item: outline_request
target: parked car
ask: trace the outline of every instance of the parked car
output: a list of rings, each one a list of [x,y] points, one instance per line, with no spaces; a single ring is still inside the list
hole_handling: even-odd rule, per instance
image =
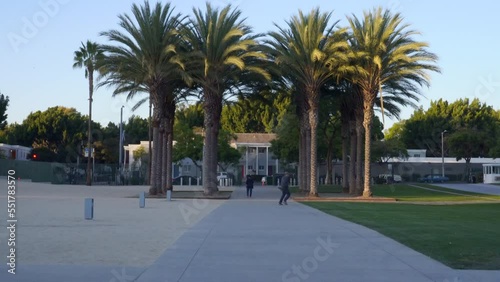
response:
[[[228,172],[219,172],[217,175],[217,181],[221,181],[219,180],[224,179],[230,178],[230,176]]]
[[[420,182],[431,183],[441,183],[449,181],[449,178],[445,176],[444,177],[440,175],[428,175],[419,179]]]
[[[394,174],[395,175],[389,174],[380,174],[378,177],[381,179],[385,180],[386,183],[391,183],[393,182],[397,183],[401,183],[402,181],[402,177],[400,175]]]

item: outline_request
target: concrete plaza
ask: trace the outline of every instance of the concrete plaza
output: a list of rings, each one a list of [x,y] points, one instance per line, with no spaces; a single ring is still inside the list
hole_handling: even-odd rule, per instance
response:
[[[256,186],[253,198],[247,198],[243,188],[237,187],[230,200],[183,200],[147,199],[146,208],[140,210],[137,195],[148,187],[123,187],[54,185],[20,182],[17,188],[17,231],[16,276],[7,272],[6,260],[8,232],[5,227],[0,230],[0,251],[3,261],[0,267],[0,281],[101,281],[105,282],[122,281],[208,281],[281,281],[285,282],[316,281],[435,281],[448,282],[499,281],[500,271],[472,271],[454,270],[368,228],[336,218],[298,203],[290,202],[288,206],[280,206],[276,203],[281,191],[271,186]],[[95,199],[95,220],[85,220],[83,216],[83,200],[89,196]],[[0,199],[0,218],[5,224],[7,217],[7,189],[2,185]]]

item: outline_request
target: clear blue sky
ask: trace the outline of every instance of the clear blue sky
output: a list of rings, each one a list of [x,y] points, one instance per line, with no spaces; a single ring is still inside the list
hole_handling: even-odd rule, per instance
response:
[[[82,69],[72,69],[73,53],[80,45],[80,41],[92,40],[103,44],[105,39],[99,36],[99,32],[118,28],[117,14],[129,13],[132,3],[143,3],[143,1],[120,0],[111,1],[43,0],[25,0],[21,1],[1,1],[0,6],[0,92],[10,97],[10,105],[8,109],[8,123],[21,122],[29,113],[58,105],[75,108],[83,114],[88,114],[88,85]],[[442,74],[432,74],[432,88],[422,90],[425,96],[419,103],[426,109],[431,101],[441,98],[453,101],[459,98],[479,98],[496,109],[500,108],[500,70],[500,43],[498,13],[500,6],[497,2],[484,0],[451,2],[445,1],[388,0],[378,1],[293,0],[285,1],[241,0],[237,1],[215,0],[211,3],[218,7],[230,2],[240,7],[249,25],[253,26],[255,32],[263,33],[275,29],[273,22],[280,25],[299,10],[308,11],[318,6],[323,11],[334,11],[333,18],[340,20],[342,25],[347,25],[345,17],[352,14],[361,16],[363,11],[378,6],[387,7],[402,13],[408,23],[423,35],[418,39],[430,43],[430,50],[438,55]],[[95,91],[93,110],[93,119],[105,126],[110,121],[119,123],[120,107],[124,105],[124,121],[132,114],[131,108],[135,101],[127,102],[124,97],[111,97],[112,89],[101,88]],[[171,1],[178,12],[190,15],[194,6],[204,8],[205,0]],[[134,113],[147,118],[148,110],[145,105]],[[409,118],[414,109],[403,110],[402,118]],[[387,121],[386,127],[390,126],[395,121]]]

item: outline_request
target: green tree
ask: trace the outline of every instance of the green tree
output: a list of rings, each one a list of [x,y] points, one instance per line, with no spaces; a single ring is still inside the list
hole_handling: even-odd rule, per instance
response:
[[[274,132],[276,127],[287,110],[290,103],[290,97],[289,93],[265,90],[245,98],[240,98],[235,102],[224,106],[222,110],[221,121],[221,129],[235,133],[270,133]]]
[[[280,124],[276,129],[277,138],[271,141],[271,150],[274,156],[279,159],[281,164],[285,166],[299,161],[299,144],[297,141],[299,138],[299,124],[298,117],[294,113],[288,112],[283,118]]]
[[[218,162],[217,157],[217,146],[222,108],[223,98],[231,90],[237,91],[241,85],[245,83],[255,74],[268,78],[267,72],[259,66],[259,59],[265,56],[258,51],[255,36],[251,35],[251,29],[241,18],[241,11],[233,8],[229,5],[220,10],[213,7],[207,2],[205,12],[199,9],[193,9],[193,14],[184,33],[192,52],[190,70],[195,83],[202,89],[202,99],[204,114],[204,133],[205,141],[203,165],[203,185],[205,194],[212,194],[218,191],[216,174]]]
[[[107,126],[101,129],[95,138],[94,146],[95,148],[95,157],[98,162],[109,164],[118,164],[119,158],[119,129],[118,125],[111,122],[109,122]]]
[[[74,61],[73,68],[84,68],[85,72],[85,78],[88,78],[89,84],[89,100],[88,133],[87,147],[90,153],[92,150],[92,126],[91,128],[92,120],[92,106],[94,86],[94,72],[99,60],[101,60],[103,55],[103,51],[100,46],[96,43],[88,40],[85,44],[82,41],[82,45],[78,50],[74,52]],[[88,158],[87,165],[87,174],[86,185],[90,186],[92,184],[91,171],[92,167],[90,158]]]
[[[463,180],[466,180],[466,178],[470,173],[470,162],[472,157],[478,157],[485,156],[489,151],[490,143],[490,139],[488,135],[485,131],[481,131],[469,128],[464,128],[453,133],[446,138],[446,142],[452,154],[456,157],[457,161],[463,159],[466,161],[465,171]]]
[[[116,45],[103,45],[106,54],[101,70],[105,80],[101,85],[110,85],[115,86],[114,95],[121,94],[128,94],[128,99],[139,93],[148,93],[154,107],[153,120],[153,149],[150,188],[149,193],[153,195],[164,192],[172,187],[172,172],[171,168],[174,117],[177,100],[177,96],[184,85],[182,79],[189,80],[183,71],[184,65],[180,58],[179,53],[182,44],[180,35],[178,31],[184,19],[180,14],[174,14],[174,10],[169,3],[151,6],[147,0],[142,6],[132,4],[132,17],[125,14],[119,16],[119,24],[123,31],[111,30],[100,34]]]
[[[401,125],[395,125],[395,129],[391,128],[390,131],[398,131],[398,136],[407,148],[422,149],[427,149],[427,155],[433,157],[441,157],[441,132],[447,130],[446,139],[456,131],[465,130],[475,130],[480,133],[484,132],[487,143],[494,143],[499,135],[498,124],[500,119],[492,107],[482,103],[477,99],[461,99],[457,100],[452,103],[441,99],[436,101],[432,101],[430,106],[426,111],[422,108],[415,111],[410,118]],[[448,155],[448,146],[445,146],[445,155]],[[489,154],[488,152],[480,154],[484,156]]]
[[[403,18],[399,13],[393,14],[388,10],[378,9],[364,13],[364,17],[359,19],[354,15],[348,18],[351,31],[350,44],[355,56],[353,64],[355,71],[347,77],[352,82],[363,99],[364,118],[363,123],[365,134],[365,160],[363,197],[372,197],[371,184],[371,134],[373,118],[373,110],[376,98],[383,93],[391,93],[396,96],[403,96],[417,99],[419,92],[418,86],[427,86],[429,82],[428,71],[434,71],[439,72],[439,68],[435,64],[438,57],[427,50],[428,44],[413,39],[417,32],[409,29],[409,25],[403,23]]]
[[[397,139],[386,139],[384,140],[374,140],[372,148],[372,154],[371,154],[373,162],[383,163],[387,163],[391,158],[408,158],[408,153],[404,143]]]
[[[271,39],[266,42],[271,46],[269,51],[271,58],[281,70],[283,76],[289,84],[294,86],[297,95],[301,96],[302,101],[300,110],[302,115],[301,120],[301,128],[307,121],[310,134],[305,138],[310,141],[310,146],[306,144],[311,149],[302,154],[310,157],[309,163],[310,169],[308,176],[310,192],[310,196],[318,197],[317,188],[317,133],[320,91],[324,84],[330,80],[337,72],[337,67],[342,66],[338,63],[344,58],[344,51],[347,47],[347,43],[344,39],[344,30],[335,30],[336,23],[330,24],[331,13],[323,13],[318,9],[314,9],[308,14],[304,14],[300,11],[287,22],[287,28],[277,27],[279,31],[269,33]]]
[[[11,141],[17,140],[22,142],[11,143],[32,147],[35,149],[40,148],[44,148],[52,153],[50,160],[62,162],[75,162],[78,155],[78,148],[85,135],[85,117],[83,116],[73,108],[67,108],[59,106],[48,108],[45,112],[39,111],[32,113],[25,119],[21,125],[14,125],[8,129],[12,132]],[[27,139],[23,143],[22,139]]]
[[[125,144],[139,144],[140,142],[148,139],[148,120],[134,115],[129,118],[127,123],[124,125],[125,137]]]
[[[0,130],[2,130],[2,131],[6,128],[7,124],[7,118],[8,116],[6,112],[7,112],[7,108],[9,104],[9,97],[4,95],[0,93]]]
[[[236,138],[232,133],[223,130],[219,132],[218,160],[218,164],[222,171],[227,171],[228,167],[232,165],[234,166],[238,165],[242,156],[239,150],[230,146],[230,141]]]
[[[178,118],[174,126],[174,128],[176,139],[176,145],[174,146],[173,157],[173,161],[177,163],[186,158],[189,158],[197,168],[201,170],[201,164],[203,157],[203,136],[195,132],[190,124],[187,119]]]

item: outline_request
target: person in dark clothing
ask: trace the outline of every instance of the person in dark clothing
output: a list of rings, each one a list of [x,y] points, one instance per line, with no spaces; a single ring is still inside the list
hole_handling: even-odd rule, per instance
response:
[[[290,195],[289,186],[290,180],[290,176],[289,172],[285,172],[285,175],[282,177],[281,182],[281,186],[282,194],[280,199],[279,204],[280,205],[284,204],[287,205],[287,200],[289,199]]]
[[[252,197],[252,193],[254,184],[254,180],[251,175],[247,175],[246,181],[247,197]]]

